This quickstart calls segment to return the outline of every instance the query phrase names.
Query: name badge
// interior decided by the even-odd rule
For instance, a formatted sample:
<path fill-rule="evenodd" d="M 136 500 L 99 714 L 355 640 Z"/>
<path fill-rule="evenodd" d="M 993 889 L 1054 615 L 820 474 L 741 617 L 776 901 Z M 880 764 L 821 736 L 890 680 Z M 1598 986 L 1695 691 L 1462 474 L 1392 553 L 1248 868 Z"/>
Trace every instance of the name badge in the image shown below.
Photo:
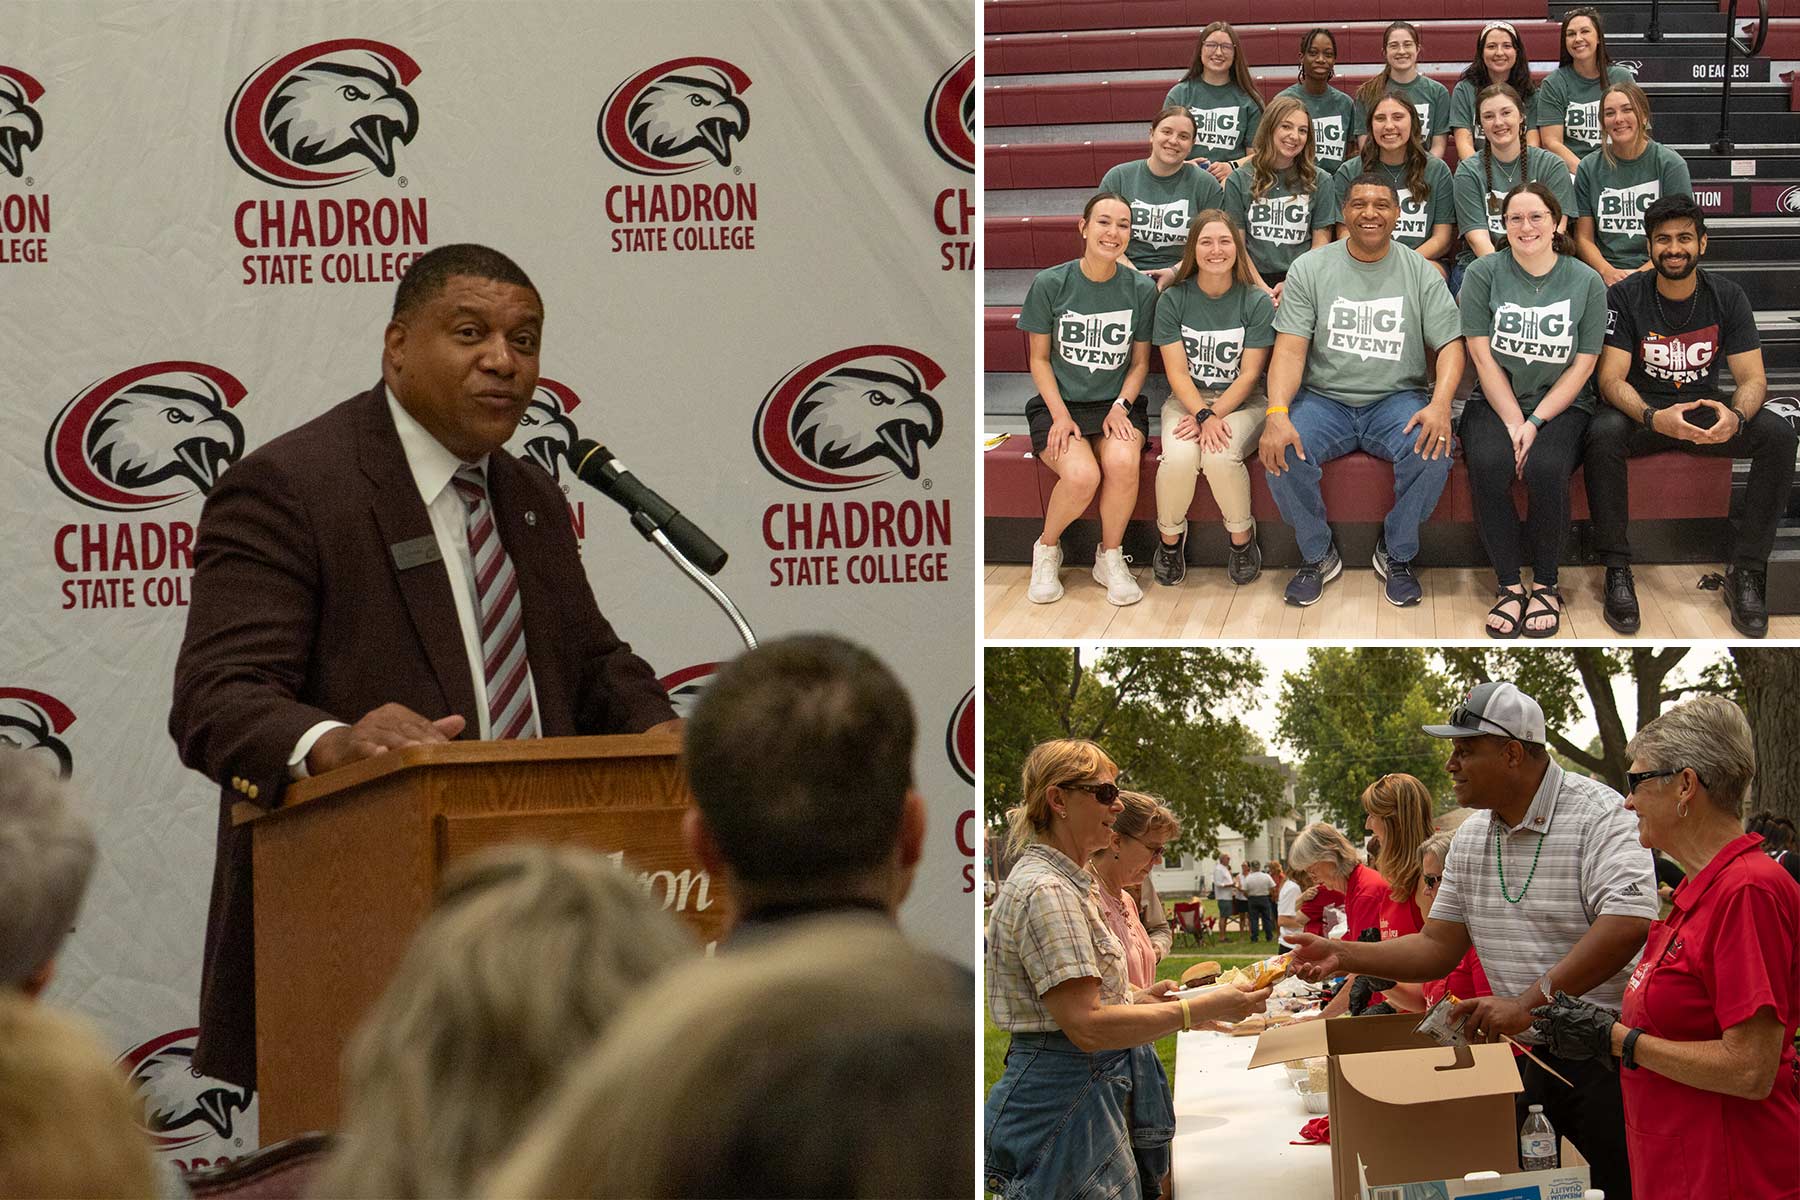
<path fill-rule="evenodd" d="M 442 560 L 442 554 L 436 538 L 433 534 L 412 539 L 391 545 L 390 551 L 397 569 L 402 571 Z"/>

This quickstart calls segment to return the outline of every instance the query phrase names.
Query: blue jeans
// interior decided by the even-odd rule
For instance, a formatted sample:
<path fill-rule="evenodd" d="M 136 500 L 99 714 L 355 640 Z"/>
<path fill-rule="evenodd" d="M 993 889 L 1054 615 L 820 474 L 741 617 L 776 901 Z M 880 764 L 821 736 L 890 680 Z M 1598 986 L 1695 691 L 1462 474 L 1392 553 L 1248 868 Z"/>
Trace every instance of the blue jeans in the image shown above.
<path fill-rule="evenodd" d="M 1437 505 L 1453 463 L 1450 454 L 1425 460 L 1412 450 L 1419 431 L 1402 432 L 1408 421 L 1428 402 L 1424 391 L 1400 391 L 1365 407 L 1352 407 L 1303 386 L 1290 404 L 1290 416 L 1307 454 L 1303 461 L 1289 448 L 1285 472 L 1268 476 L 1268 484 L 1285 521 L 1294 529 L 1304 561 L 1316 564 L 1327 555 L 1332 537 L 1321 492 L 1322 465 L 1357 448 L 1394 464 L 1394 504 L 1384 521 L 1384 535 L 1389 557 L 1400 562 L 1415 559 L 1419 549 L 1419 527 Z"/>
<path fill-rule="evenodd" d="M 1088 1055 L 1059 1032 L 1013 1034 L 1002 1076 L 985 1101 L 985 1188 L 1009 1200 L 1154 1200 L 1172 1159 L 1170 1146 L 1175 1124 L 1170 1087 L 1152 1045 Z"/>
<path fill-rule="evenodd" d="M 1248 900 L 1252 941 L 1274 938 L 1276 929 L 1275 910 L 1272 898 L 1266 895 L 1261 896 L 1251 896 Z"/>

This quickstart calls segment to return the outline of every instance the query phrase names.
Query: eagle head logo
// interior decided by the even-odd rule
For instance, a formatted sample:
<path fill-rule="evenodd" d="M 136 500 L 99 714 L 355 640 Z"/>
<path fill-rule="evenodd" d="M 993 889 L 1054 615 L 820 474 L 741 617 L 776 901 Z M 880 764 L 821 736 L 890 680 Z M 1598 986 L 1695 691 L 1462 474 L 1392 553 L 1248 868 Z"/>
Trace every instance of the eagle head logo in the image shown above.
<path fill-rule="evenodd" d="M 72 753 L 60 736 L 75 719 L 72 711 L 57 699 L 44 693 L 22 688 L 0 687 L 0 748 L 7 747 L 36 759 L 65 779 L 72 774 Z"/>
<path fill-rule="evenodd" d="M 754 422 L 755 447 L 766 468 L 786 481 L 811 490 L 832 491 L 863 487 L 897 475 L 916 481 L 922 475 L 922 450 L 935 445 L 943 434 L 942 408 L 930 391 L 942 382 L 945 374 L 932 360 L 913 350 L 895 346 L 865 346 L 837 352 L 789 372 L 765 397 Z"/>
<path fill-rule="evenodd" d="M 157 1148 L 170 1152 L 212 1137 L 233 1138 L 236 1113 L 248 1111 L 251 1093 L 240 1087 L 202 1075 L 191 1066 L 196 1029 L 185 1029 L 160 1036 L 128 1052 L 117 1061 L 128 1070 L 127 1081 L 140 1108 L 139 1121 Z"/>
<path fill-rule="evenodd" d="M 602 107 L 597 130 L 602 149 L 613 162 L 639 174 L 662 175 L 685 173 L 712 163 L 731 166 L 735 144 L 746 138 L 751 115 L 740 95 L 751 85 L 748 76 L 733 64 L 720 59 L 695 57 L 667 61 L 634 75 L 617 86 Z"/>
<path fill-rule="evenodd" d="M 700 697 L 723 664 L 719 662 L 706 662 L 689 666 L 670 673 L 659 680 L 667 693 L 678 716 L 685 718 L 690 717 Z"/>
<path fill-rule="evenodd" d="M 926 136 L 934 151 L 949 164 L 972 173 L 975 169 L 974 125 L 975 121 L 975 58 L 971 51 L 946 71 L 934 85 L 925 108 L 924 121 Z"/>
<path fill-rule="evenodd" d="M 41 118 L 32 104 L 44 91 L 32 77 L 12 68 L 0 66 L 0 167 L 13 177 L 23 177 L 25 152 L 36 150 L 41 143 L 43 130 Z"/>
<path fill-rule="evenodd" d="M 972 686 L 957 704 L 946 725 L 945 740 L 946 753 L 953 770 L 965 783 L 974 784 L 975 720 L 974 690 Z"/>
<path fill-rule="evenodd" d="M 240 166 L 260 180 L 286 187 L 307 188 L 330 186 L 374 172 L 391 178 L 397 171 L 396 147 L 410 143 L 419 129 L 419 111 L 406 86 L 420 73 L 416 62 L 394 46 L 360 39 L 342 39 L 311 44 L 269 61 L 244 80 L 229 106 L 226 121 L 227 147 Z"/>
<path fill-rule="evenodd" d="M 540 467 L 554 479 L 560 479 L 560 468 L 580 434 L 569 414 L 581 401 L 570 387 L 540 375 L 538 386 L 513 438 L 509 442 L 507 448 L 513 454 Z"/>
<path fill-rule="evenodd" d="M 243 455 L 245 430 L 231 410 L 247 392 L 230 374 L 204 363 L 158 362 L 132 368 L 81 390 L 53 420 L 46 444 L 46 465 L 55 484 L 69 496 L 91 506 L 118 511 L 154 508 L 211 491 L 224 470 Z"/>

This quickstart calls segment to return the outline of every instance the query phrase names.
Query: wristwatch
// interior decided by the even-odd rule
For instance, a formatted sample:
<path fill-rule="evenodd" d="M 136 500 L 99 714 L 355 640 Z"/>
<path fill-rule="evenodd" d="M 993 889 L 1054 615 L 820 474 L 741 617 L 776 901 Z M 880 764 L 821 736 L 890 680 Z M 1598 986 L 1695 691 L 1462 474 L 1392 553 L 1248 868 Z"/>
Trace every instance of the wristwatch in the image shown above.
<path fill-rule="evenodd" d="M 1622 1045 L 1620 1059 L 1623 1066 L 1628 1069 L 1637 1069 L 1638 1065 L 1635 1061 L 1635 1044 L 1637 1040 L 1643 1033 L 1643 1029 L 1634 1027 L 1629 1030 L 1625 1036 Z"/>
<path fill-rule="evenodd" d="M 1653 422 L 1654 416 L 1657 411 L 1655 407 L 1646 403 L 1644 409 L 1641 419 L 1642 426 L 1648 431 L 1655 432 Z"/>
<path fill-rule="evenodd" d="M 1527 421 L 1535 428 L 1541 429 L 1545 423 L 1544 419 L 1535 412 L 1527 417 Z"/>
<path fill-rule="evenodd" d="M 1132 401 L 1122 396 L 1118 396 L 1114 402 L 1115 405 L 1129 409 Z"/>

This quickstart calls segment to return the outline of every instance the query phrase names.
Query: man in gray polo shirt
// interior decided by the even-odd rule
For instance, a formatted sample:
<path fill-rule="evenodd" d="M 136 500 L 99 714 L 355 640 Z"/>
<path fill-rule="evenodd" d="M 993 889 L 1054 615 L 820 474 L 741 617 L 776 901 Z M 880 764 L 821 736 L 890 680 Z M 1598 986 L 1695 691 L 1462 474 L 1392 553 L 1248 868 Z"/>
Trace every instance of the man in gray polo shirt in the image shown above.
<path fill-rule="evenodd" d="M 1528 1041 L 1532 1006 L 1547 1003 L 1557 989 L 1616 1010 L 1659 905 L 1651 855 L 1638 841 L 1637 817 L 1623 807 L 1623 798 L 1602 783 L 1566 772 L 1547 755 L 1542 708 L 1509 682 L 1492 682 L 1474 688 L 1445 725 L 1424 726 L 1424 732 L 1453 741 L 1447 766 L 1459 806 L 1478 810 L 1456 831 L 1436 899 L 1421 933 L 1375 944 L 1330 942 L 1301 933 L 1294 936 L 1301 977 L 1315 979 L 1348 972 L 1409 981 L 1440 980 L 1473 944 L 1495 994 L 1457 1004 L 1470 1040 L 1495 1042 L 1503 1032 Z M 1525 1089 L 1514 1098 L 1522 1121 L 1530 1104 L 1542 1104 L 1555 1129 L 1577 1146 L 1590 1164 L 1593 1184 L 1613 1200 L 1632 1196 L 1618 1077 L 1609 1064 L 1566 1061 L 1540 1051 L 1538 1055 L 1575 1085 L 1571 1089 L 1528 1058 L 1517 1059 Z"/>

